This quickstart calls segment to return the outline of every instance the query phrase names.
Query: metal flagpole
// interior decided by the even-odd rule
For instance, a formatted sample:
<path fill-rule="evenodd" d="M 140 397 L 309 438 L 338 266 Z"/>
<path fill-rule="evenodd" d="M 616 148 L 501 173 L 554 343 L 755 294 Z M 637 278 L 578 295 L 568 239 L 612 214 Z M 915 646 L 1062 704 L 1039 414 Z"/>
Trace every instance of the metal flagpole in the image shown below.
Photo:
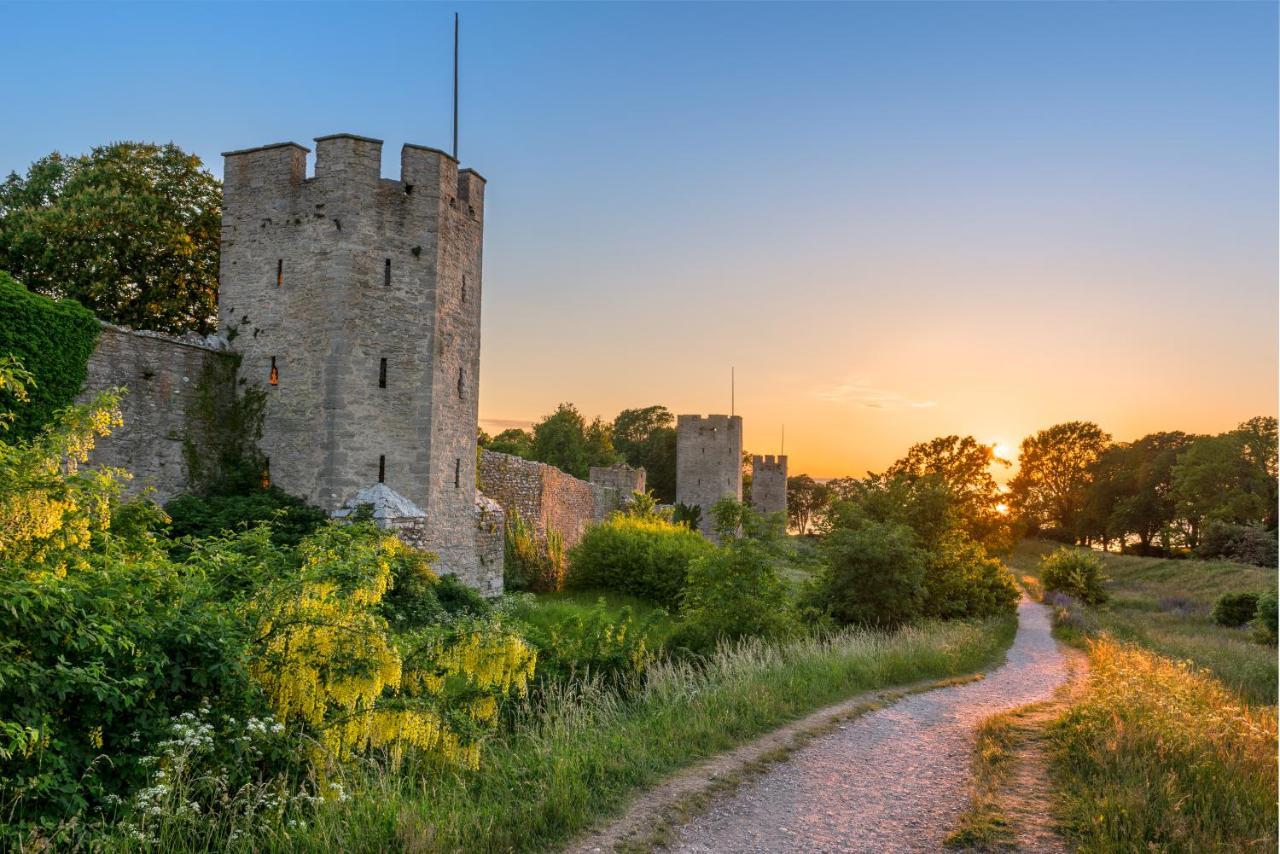
<path fill-rule="evenodd" d="M 452 155 L 456 162 L 458 156 L 458 130 L 459 100 L 459 14 L 455 12 L 453 71 L 453 124 Z"/>

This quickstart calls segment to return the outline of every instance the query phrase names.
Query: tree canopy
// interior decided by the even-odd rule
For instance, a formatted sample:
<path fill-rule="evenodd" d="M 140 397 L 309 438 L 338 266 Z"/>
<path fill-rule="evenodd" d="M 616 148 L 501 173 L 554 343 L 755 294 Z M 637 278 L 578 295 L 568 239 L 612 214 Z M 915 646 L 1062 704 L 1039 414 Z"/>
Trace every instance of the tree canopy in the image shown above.
<path fill-rule="evenodd" d="M 1074 536 L 1085 501 L 1087 488 L 1091 481 L 1092 468 L 1110 442 L 1110 436 L 1093 423 L 1076 421 L 1053 426 L 1023 440 L 1019 457 L 1019 471 L 1010 483 L 1011 504 L 1023 521 L 1035 529 L 1053 527 Z"/>
<path fill-rule="evenodd" d="M 665 406 L 654 405 L 643 408 L 622 410 L 615 418 L 612 427 L 613 445 L 629 465 L 646 469 L 646 486 L 663 503 L 674 503 L 676 496 L 676 442 L 675 417 Z"/>
<path fill-rule="evenodd" d="M 572 403 L 561 403 L 557 410 L 534 425 L 529 458 L 552 465 L 578 478 L 587 479 L 590 467 L 612 465 L 620 459 L 612 444 L 612 428 L 598 417 L 588 424 Z"/>
<path fill-rule="evenodd" d="M 24 177 L 12 172 L 0 186 L 0 269 L 6 270 L 30 290 L 58 299 L 70 297 L 104 320 L 134 328 L 173 333 L 215 330 L 221 211 L 221 185 L 198 158 L 171 144 L 121 142 L 95 148 L 85 156 L 69 157 L 55 152 L 31 164 Z"/>

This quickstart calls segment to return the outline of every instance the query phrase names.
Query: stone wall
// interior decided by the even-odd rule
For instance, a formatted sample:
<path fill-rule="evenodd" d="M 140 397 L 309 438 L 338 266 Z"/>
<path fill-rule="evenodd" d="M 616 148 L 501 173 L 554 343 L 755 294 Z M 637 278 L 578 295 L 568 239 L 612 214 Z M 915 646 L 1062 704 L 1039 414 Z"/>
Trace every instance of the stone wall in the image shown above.
<path fill-rule="evenodd" d="M 787 457 L 783 455 L 752 455 L 752 477 L 751 502 L 754 509 L 762 513 L 787 512 Z"/>
<path fill-rule="evenodd" d="M 679 415 L 677 419 L 677 502 L 702 508 L 700 529 L 707 537 L 713 537 L 713 522 L 710 509 L 722 498 L 730 497 L 740 501 L 742 497 L 742 420 L 740 416 L 711 415 L 704 417 L 697 415 Z"/>
<path fill-rule="evenodd" d="M 577 543 L 590 523 L 603 520 L 608 514 L 625 506 L 633 490 L 628 488 L 620 489 L 612 483 L 643 484 L 643 470 L 614 471 L 614 467 L 592 470 L 593 476 L 598 472 L 610 472 L 603 483 L 583 481 L 549 465 L 482 449 L 479 464 L 479 485 L 482 492 L 501 506 L 509 520 L 516 513 L 536 530 L 541 539 L 550 531 L 559 531 L 567 548 Z"/>
<path fill-rule="evenodd" d="M 471 540 L 470 552 L 475 555 L 475 560 L 446 562 L 443 558 L 434 566 L 437 574 L 453 574 L 461 581 L 486 596 L 497 596 L 503 593 L 504 526 L 503 510 L 498 503 L 481 495 L 477 495 L 471 524 L 460 533 Z M 438 553 L 439 537 L 429 518 L 424 516 L 392 518 L 378 524 L 395 531 L 398 537 L 414 547 Z"/>
<path fill-rule="evenodd" d="M 628 496 L 634 493 L 644 493 L 646 489 L 646 472 L 644 468 L 633 468 L 623 463 L 619 463 L 606 467 L 589 467 L 589 481 L 594 484 L 610 487 L 618 490 L 620 495 Z"/>
<path fill-rule="evenodd" d="M 85 401 L 96 392 L 119 386 L 128 389 L 120 404 L 124 423 L 109 436 L 99 440 L 90 458 L 90 464 L 128 469 L 134 476 L 127 486 L 127 494 L 136 495 L 148 487 L 154 488 L 153 499 L 161 503 L 188 489 L 190 477 L 183 443 L 190 441 L 198 454 L 207 451 L 204 440 L 211 426 L 218 424 L 219 414 L 235 401 L 236 358 L 211 339 L 177 338 L 156 333 L 130 330 L 104 323 L 94 352 L 87 365 L 87 377 L 79 402 Z"/>

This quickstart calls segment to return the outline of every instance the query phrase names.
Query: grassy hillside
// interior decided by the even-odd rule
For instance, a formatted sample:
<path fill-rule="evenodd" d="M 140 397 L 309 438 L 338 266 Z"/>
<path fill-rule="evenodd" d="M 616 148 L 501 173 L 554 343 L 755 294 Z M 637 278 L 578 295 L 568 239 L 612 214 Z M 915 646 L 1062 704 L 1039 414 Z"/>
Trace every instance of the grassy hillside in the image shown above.
<path fill-rule="evenodd" d="M 1105 630 L 1118 640 L 1136 643 L 1168 658 L 1191 661 L 1213 673 L 1225 685 L 1250 703 L 1276 704 L 1277 689 L 1277 650 L 1252 642 L 1248 630 L 1220 627 L 1209 616 L 1214 600 L 1223 593 L 1275 589 L 1277 582 L 1276 571 L 1223 561 L 1176 560 L 1100 554 L 1106 566 L 1108 602 L 1102 606 L 1074 608 L 1063 628 L 1066 634 L 1095 634 Z M 1038 559 L 1058 548 L 1058 544 L 1027 539 L 1017 547 L 1008 562 L 1018 575 L 1039 579 Z"/>

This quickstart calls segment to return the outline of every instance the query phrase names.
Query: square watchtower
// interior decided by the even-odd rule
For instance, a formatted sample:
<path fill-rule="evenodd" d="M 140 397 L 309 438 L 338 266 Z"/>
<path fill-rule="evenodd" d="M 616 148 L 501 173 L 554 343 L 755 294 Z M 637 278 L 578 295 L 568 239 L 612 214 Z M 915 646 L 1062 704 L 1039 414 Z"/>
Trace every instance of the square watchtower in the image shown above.
<path fill-rule="evenodd" d="M 425 512 L 444 571 L 472 560 L 479 360 L 484 179 L 441 151 L 411 144 L 402 147 L 400 180 L 380 177 L 382 141 L 340 133 L 317 138 L 314 177 L 306 177 L 308 148 L 291 142 L 226 153 L 219 305 L 220 325 L 242 357 L 241 377 L 267 392 L 261 445 L 273 483 L 331 512 L 359 490 L 382 482 Z"/>
<path fill-rule="evenodd" d="M 710 538 L 713 534 L 712 508 L 721 498 L 730 497 L 740 501 L 742 497 L 742 418 L 738 416 L 714 415 L 678 415 L 677 420 L 677 502 L 701 508 L 700 531 Z"/>

